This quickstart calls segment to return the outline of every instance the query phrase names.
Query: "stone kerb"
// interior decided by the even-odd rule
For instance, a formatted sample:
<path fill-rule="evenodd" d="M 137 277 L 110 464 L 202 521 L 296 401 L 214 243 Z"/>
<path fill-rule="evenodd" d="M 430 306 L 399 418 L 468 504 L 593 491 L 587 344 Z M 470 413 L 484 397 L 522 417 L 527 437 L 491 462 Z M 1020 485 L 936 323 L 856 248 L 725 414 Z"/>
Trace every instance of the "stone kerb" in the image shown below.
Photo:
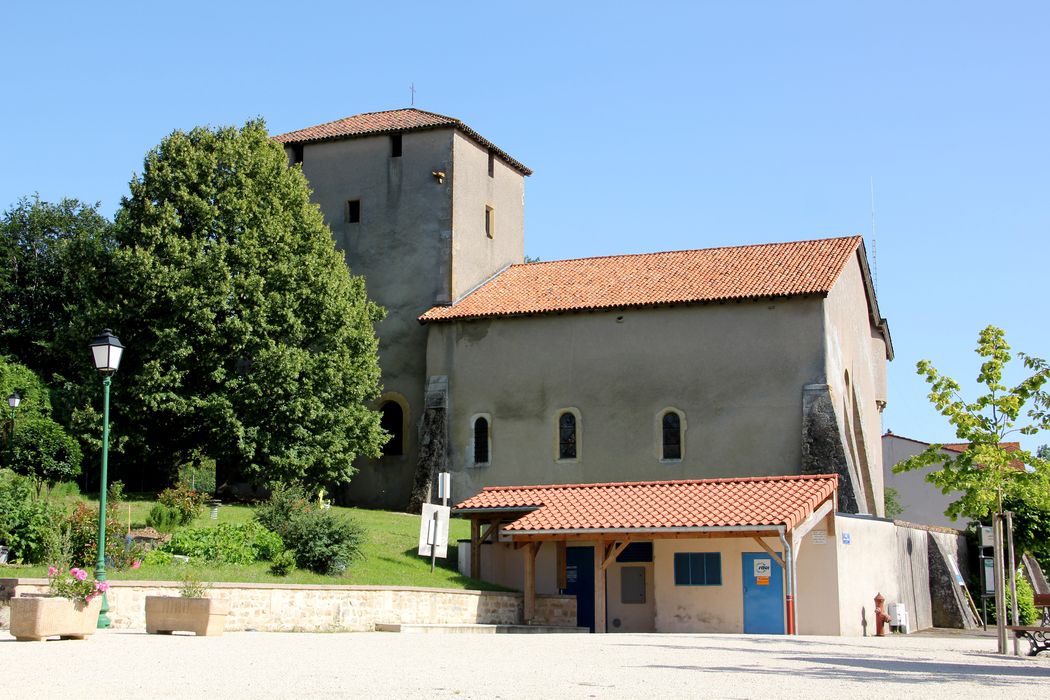
<path fill-rule="evenodd" d="M 521 624 L 523 601 L 521 593 L 388 586 L 361 586 L 231 583 L 214 583 L 208 596 L 230 603 L 225 630 L 329 632 L 334 631 L 373 631 L 377 623 L 426 624 Z M 178 595 L 178 582 L 112 581 L 109 593 L 111 623 L 113 628 L 134 629 L 145 628 L 144 609 L 147 595 Z M 572 627 L 576 625 L 576 602 L 573 596 L 538 596 L 535 624 Z M 15 595 L 38 595 L 47 593 L 47 581 L 43 579 L 19 579 L 15 585 Z"/>

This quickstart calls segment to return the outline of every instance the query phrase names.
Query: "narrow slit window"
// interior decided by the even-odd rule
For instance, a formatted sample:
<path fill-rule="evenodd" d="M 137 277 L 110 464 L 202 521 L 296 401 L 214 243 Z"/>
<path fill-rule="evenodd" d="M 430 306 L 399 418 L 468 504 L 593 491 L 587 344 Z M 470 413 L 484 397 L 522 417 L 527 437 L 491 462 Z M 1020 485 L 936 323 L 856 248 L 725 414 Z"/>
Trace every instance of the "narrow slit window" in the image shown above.
<path fill-rule="evenodd" d="M 478 417 L 474 423 L 474 464 L 477 465 L 489 463 L 490 456 L 489 443 L 489 424 L 487 419 L 483 417 Z"/>
<path fill-rule="evenodd" d="M 402 155 L 402 134 L 397 133 L 390 136 L 391 142 L 391 157 L 396 158 L 400 158 Z"/>
<path fill-rule="evenodd" d="M 678 460 L 682 458 L 681 441 L 682 436 L 681 429 L 681 418 L 676 412 L 669 412 L 663 415 L 662 424 L 662 458 L 666 460 Z"/>
<path fill-rule="evenodd" d="M 493 150 L 489 148 L 488 155 L 488 175 L 490 178 L 494 177 L 495 163 L 495 155 Z"/>
<path fill-rule="evenodd" d="M 490 238 L 494 238 L 494 211 L 492 207 L 486 205 L 485 210 L 485 221 L 484 219 L 486 237 Z"/>
<path fill-rule="evenodd" d="M 294 144 L 291 146 L 293 155 L 293 164 L 299 164 L 303 163 L 303 153 L 304 149 L 303 144 Z"/>
<path fill-rule="evenodd" d="M 559 459 L 577 459 L 577 429 L 576 416 L 572 413 L 566 412 L 561 414 L 558 421 L 559 439 Z"/>
<path fill-rule="evenodd" d="M 346 219 L 347 223 L 359 223 L 361 219 L 361 202 L 358 198 L 353 200 L 348 200 L 347 205 L 347 210 Z"/>
<path fill-rule="evenodd" d="M 380 421 L 382 429 L 390 435 L 388 442 L 383 445 L 382 452 L 383 456 L 400 456 L 404 454 L 404 415 L 402 407 L 396 401 L 388 401 L 380 407 L 381 417 Z"/>

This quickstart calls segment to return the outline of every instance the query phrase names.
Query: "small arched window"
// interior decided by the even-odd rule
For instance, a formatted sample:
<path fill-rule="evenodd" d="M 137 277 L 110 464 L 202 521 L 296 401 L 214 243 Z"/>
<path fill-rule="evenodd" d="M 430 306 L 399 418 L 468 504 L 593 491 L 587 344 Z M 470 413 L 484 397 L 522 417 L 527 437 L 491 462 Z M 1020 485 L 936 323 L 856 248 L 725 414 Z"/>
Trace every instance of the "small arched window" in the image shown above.
<path fill-rule="evenodd" d="M 387 401 L 380 406 L 381 417 L 381 428 L 391 435 L 390 439 L 383 445 L 382 452 L 383 456 L 400 456 L 404 454 L 404 415 L 402 407 L 395 401 Z"/>
<path fill-rule="evenodd" d="M 559 459 L 577 459 L 577 425 L 576 416 L 570 412 L 565 412 L 560 415 L 558 420 L 559 442 Z"/>
<path fill-rule="evenodd" d="M 489 430 L 489 423 L 487 417 L 478 417 L 474 422 L 473 448 L 474 452 L 474 465 L 480 465 L 489 463 L 490 459 Z"/>
<path fill-rule="evenodd" d="M 682 441 L 681 418 L 677 413 L 669 411 L 663 415 L 662 422 L 662 459 L 667 460 L 680 460 L 682 457 Z"/>

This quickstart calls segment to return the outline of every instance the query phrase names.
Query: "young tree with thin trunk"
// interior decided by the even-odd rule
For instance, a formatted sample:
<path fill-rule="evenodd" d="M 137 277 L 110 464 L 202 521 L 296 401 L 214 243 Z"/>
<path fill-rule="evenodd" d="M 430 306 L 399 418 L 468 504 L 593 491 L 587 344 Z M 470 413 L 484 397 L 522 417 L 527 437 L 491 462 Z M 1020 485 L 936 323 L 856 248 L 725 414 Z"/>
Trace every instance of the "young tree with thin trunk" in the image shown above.
<path fill-rule="evenodd" d="M 1050 379 L 1050 368 L 1044 360 L 1018 353 L 1029 375 L 1012 388 L 1003 383 L 1004 370 L 1012 359 L 1003 331 L 991 325 L 980 332 L 976 353 L 983 358 L 977 380 L 987 391 L 970 403 L 963 399 L 960 386 L 955 380 L 939 373 L 927 359 L 916 366 L 931 388 L 929 399 L 955 428 L 957 439 L 969 445 L 965 451 L 954 456 L 946 456 L 940 444 L 931 444 L 924 452 L 894 466 L 896 473 L 937 465 L 941 467 L 925 477 L 945 493 L 961 492 L 962 496 L 948 507 L 946 514 L 953 518 L 964 516 L 980 520 L 992 516 L 997 529 L 996 547 L 997 611 L 1000 624 L 1000 651 L 1005 653 L 1004 607 L 1002 601 L 1002 580 L 1001 522 L 1004 501 L 1020 501 L 1042 510 L 1050 509 L 1050 463 L 1023 449 L 1008 451 L 1003 443 L 1016 434 L 1033 435 L 1050 428 L 1050 397 L 1043 388 Z"/>

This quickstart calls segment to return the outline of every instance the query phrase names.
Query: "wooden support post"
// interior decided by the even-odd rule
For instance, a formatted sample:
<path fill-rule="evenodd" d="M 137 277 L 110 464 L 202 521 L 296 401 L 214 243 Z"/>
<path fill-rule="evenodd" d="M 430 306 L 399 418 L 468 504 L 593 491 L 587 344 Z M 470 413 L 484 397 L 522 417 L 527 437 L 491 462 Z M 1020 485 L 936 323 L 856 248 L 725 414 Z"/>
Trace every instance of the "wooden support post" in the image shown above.
<path fill-rule="evenodd" d="M 567 587 L 567 544 L 563 539 L 556 542 L 556 561 L 557 583 L 558 590 L 563 592 Z"/>
<path fill-rule="evenodd" d="M 476 519 L 471 519 L 471 538 L 470 561 L 470 576 L 475 579 L 480 579 L 481 561 L 481 545 L 482 539 L 480 535 L 480 521 Z"/>
<path fill-rule="evenodd" d="M 523 550 L 524 560 L 524 598 L 523 611 L 524 625 L 532 624 L 535 617 L 536 599 L 536 559 L 541 543 L 527 543 Z"/>
<path fill-rule="evenodd" d="M 594 596 L 595 616 L 595 633 L 606 633 L 606 579 L 604 562 L 607 555 L 606 543 L 600 540 L 595 544 L 594 553 L 594 578 L 595 592 Z"/>

